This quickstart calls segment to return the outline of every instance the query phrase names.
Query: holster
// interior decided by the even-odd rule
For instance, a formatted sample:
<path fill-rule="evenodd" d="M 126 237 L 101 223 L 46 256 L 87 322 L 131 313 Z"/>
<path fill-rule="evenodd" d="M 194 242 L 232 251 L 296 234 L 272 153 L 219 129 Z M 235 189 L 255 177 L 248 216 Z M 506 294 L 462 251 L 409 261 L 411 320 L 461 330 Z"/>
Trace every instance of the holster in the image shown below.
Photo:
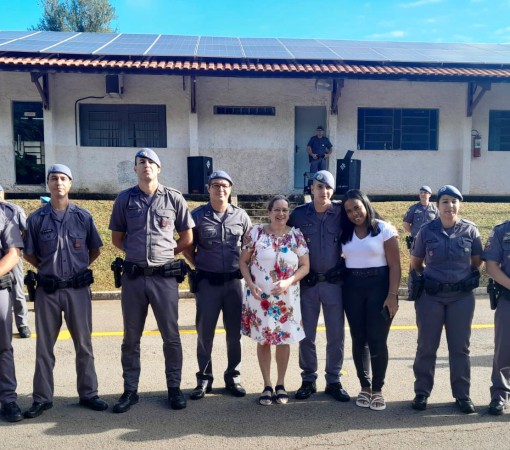
<path fill-rule="evenodd" d="M 408 236 L 405 236 L 406 245 L 409 250 L 413 247 L 412 246 L 414 239 L 411 235 L 406 235 Z"/>
<path fill-rule="evenodd" d="M 24 278 L 24 283 L 27 287 L 29 297 L 29 301 L 35 301 L 35 294 L 37 286 L 37 276 L 35 272 L 31 270 L 28 270 L 27 273 Z"/>
<path fill-rule="evenodd" d="M 464 292 L 468 292 L 471 291 L 476 288 L 479 287 L 480 281 L 480 272 L 477 268 L 472 270 L 470 274 L 460 282 L 460 290 Z"/>
<path fill-rule="evenodd" d="M 13 284 L 13 280 L 9 271 L 8 273 L 0 277 L 0 290 L 2 290 L 6 289 L 10 291 L 12 288 Z"/>
<path fill-rule="evenodd" d="M 496 282 L 491 278 L 489 278 L 487 288 L 487 293 L 489 294 L 490 306 L 491 310 L 496 310 L 501 293 L 500 284 Z"/>
<path fill-rule="evenodd" d="M 301 285 L 304 287 L 312 287 L 316 285 L 318 281 L 318 276 L 316 272 L 310 271 L 301 281 Z"/>
<path fill-rule="evenodd" d="M 114 284 L 116 288 L 120 288 L 122 284 L 122 273 L 124 264 L 124 260 L 122 258 L 118 257 L 111 263 L 111 270 L 113 271 L 114 279 Z"/>
<path fill-rule="evenodd" d="M 338 283 L 344 280 L 345 276 L 346 269 L 345 262 L 344 258 L 341 258 L 335 267 L 334 267 L 326 272 L 326 281 L 330 283 Z"/>
<path fill-rule="evenodd" d="M 189 270 L 188 274 L 188 278 L 189 288 L 191 293 L 197 293 L 198 291 L 198 283 L 200 279 L 199 276 L 199 271 L 195 269 L 196 270 Z"/>
<path fill-rule="evenodd" d="M 411 301 L 418 301 L 422 294 L 425 288 L 425 280 L 423 275 L 419 275 L 415 270 L 410 271 L 411 283 L 411 289 L 409 297 Z"/>

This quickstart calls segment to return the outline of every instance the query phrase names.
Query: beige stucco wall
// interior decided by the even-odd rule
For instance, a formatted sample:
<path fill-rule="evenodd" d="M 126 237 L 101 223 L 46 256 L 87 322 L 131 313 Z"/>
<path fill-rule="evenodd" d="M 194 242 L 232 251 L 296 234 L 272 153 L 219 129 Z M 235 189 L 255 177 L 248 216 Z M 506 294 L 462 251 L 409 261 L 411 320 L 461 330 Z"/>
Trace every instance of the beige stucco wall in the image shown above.
<path fill-rule="evenodd" d="M 156 149 L 162 161 L 161 182 L 187 193 L 187 156 L 212 156 L 215 169 L 226 169 L 235 179 L 237 194 L 294 192 L 294 111 L 296 106 L 325 106 L 329 113 L 330 93 L 316 90 L 314 80 L 304 80 L 197 77 L 197 114 L 190 114 L 190 79 L 177 76 L 124 75 L 125 94 L 121 98 L 87 99 L 81 103 L 165 104 L 167 113 L 167 149 Z M 508 152 L 487 152 L 489 109 L 510 109 L 510 86 L 504 84 L 496 85 L 482 98 L 472 117 L 466 117 L 467 83 L 438 83 L 346 80 L 339 101 L 339 115 L 327 115 L 328 128 L 335 150 L 335 159 L 344 156 L 346 149 L 357 149 L 357 107 L 417 108 L 439 108 L 439 151 L 356 151 L 354 157 L 362 161 L 362 188 L 371 194 L 415 194 L 418 185 L 429 184 L 435 189 L 445 183 L 457 185 L 466 194 L 488 195 L 493 194 L 510 195 Z M 57 162 L 68 164 L 73 171 L 75 191 L 114 193 L 133 184 L 135 180 L 132 168 L 135 149 L 80 147 L 75 143 L 75 100 L 88 96 L 103 96 L 105 91 L 104 74 L 50 74 L 50 109 L 45 112 L 46 165 Z M 27 73 L 0 72 L 0 153 L 3 162 L 0 166 L 0 182 L 6 189 L 34 191 L 34 187 L 16 186 L 14 182 L 14 162 L 12 144 L 12 101 L 40 101 L 39 96 Z M 275 106 L 276 116 L 215 116 L 212 109 L 217 105 Z M 471 129 L 477 129 L 483 137 L 481 158 L 471 158 Z M 331 164 L 332 171 L 336 172 L 336 164 Z"/>

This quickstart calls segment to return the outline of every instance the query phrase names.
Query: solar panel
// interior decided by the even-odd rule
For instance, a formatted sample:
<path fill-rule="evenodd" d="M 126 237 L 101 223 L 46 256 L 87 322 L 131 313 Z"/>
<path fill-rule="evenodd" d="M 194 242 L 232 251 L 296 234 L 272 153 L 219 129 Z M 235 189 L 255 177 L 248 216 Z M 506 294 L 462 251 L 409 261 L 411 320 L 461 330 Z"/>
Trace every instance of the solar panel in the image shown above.
<path fill-rule="evenodd" d="M 58 44 L 46 50 L 46 52 L 57 53 L 65 53 L 88 54 L 92 53 L 116 37 L 119 34 L 111 33 L 82 33 L 72 39 Z"/>
<path fill-rule="evenodd" d="M 117 39 L 103 47 L 95 51 L 94 54 L 105 55 L 142 55 L 145 53 L 158 37 L 157 35 L 137 34 L 121 34 Z"/>
<path fill-rule="evenodd" d="M 378 61 L 457 63 L 498 64 L 510 64 L 510 44 L 404 42 L 338 40 L 328 39 L 260 38 L 248 38 L 138 34 L 15 31 L 0 31 L 0 51 L 72 54 L 150 56 L 213 57 L 229 58 L 326 60 Z"/>
<path fill-rule="evenodd" d="M 79 33 L 67 32 L 36 32 L 31 35 L 27 35 L 27 37 L 23 39 L 19 38 L 9 43 L 4 44 L 1 48 L 2 51 L 31 52 L 39 52 L 55 44 L 77 35 Z"/>
<path fill-rule="evenodd" d="M 151 55 L 163 56 L 167 55 L 178 56 L 194 56 L 199 36 L 185 36 L 163 35 L 158 40 L 146 53 L 146 55 Z"/>
<path fill-rule="evenodd" d="M 245 56 L 238 38 L 222 37 L 201 37 L 198 46 L 196 55 L 199 56 L 217 57 L 234 58 L 242 58 Z"/>

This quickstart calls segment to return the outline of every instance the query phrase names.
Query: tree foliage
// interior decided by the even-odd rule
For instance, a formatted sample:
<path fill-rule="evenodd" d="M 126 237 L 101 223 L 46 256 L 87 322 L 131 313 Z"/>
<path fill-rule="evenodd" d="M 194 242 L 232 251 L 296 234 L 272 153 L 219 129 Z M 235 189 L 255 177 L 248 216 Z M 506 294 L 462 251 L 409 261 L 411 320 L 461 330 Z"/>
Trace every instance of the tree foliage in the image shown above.
<path fill-rule="evenodd" d="M 31 30 L 46 31 L 62 31 L 85 32 L 109 32 L 114 31 L 111 27 L 111 21 L 117 17 L 115 14 L 115 8 L 111 5 L 109 0 L 40 0 L 39 3 L 43 10 L 43 14 L 38 24 L 32 27 Z"/>

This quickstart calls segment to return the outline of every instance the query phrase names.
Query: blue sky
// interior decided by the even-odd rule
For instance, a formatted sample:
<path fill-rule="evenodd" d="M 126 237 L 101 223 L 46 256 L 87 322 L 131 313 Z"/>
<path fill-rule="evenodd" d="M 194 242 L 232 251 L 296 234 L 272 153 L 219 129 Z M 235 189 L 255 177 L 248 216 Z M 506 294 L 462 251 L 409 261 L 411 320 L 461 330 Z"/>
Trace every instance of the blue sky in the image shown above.
<path fill-rule="evenodd" d="M 488 42 L 510 43 L 510 0 L 336 0 L 308 1 L 300 0 L 111 0 L 119 17 L 113 24 L 119 32 L 220 36 L 317 38 L 367 40 L 439 42 Z M 37 0 L 0 0 L 0 30 L 24 30 L 38 22 L 42 11 Z"/>

